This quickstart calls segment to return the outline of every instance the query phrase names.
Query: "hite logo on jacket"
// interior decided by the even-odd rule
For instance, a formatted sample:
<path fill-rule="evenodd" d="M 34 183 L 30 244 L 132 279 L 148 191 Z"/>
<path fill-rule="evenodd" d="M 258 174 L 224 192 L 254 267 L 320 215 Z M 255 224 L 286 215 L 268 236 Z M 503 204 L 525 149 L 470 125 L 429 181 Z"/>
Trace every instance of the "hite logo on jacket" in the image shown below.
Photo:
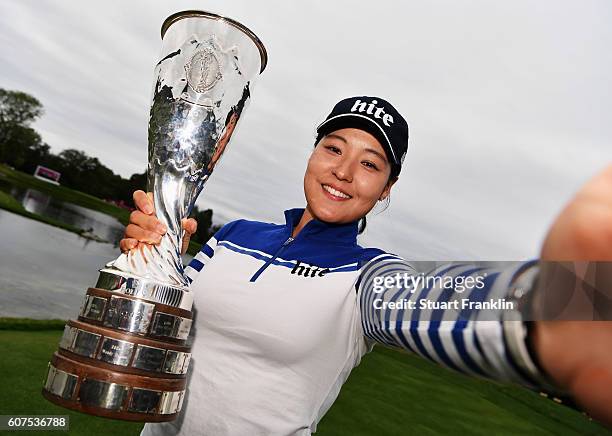
<path fill-rule="evenodd" d="M 376 119 L 382 119 L 383 124 L 384 124 L 389 128 L 394 121 L 392 115 L 384 112 L 384 107 L 378 107 L 375 105 L 379 102 L 374 99 L 368 105 L 367 102 L 361 102 L 361 100 L 356 100 L 352 108 L 351 107 L 351 112 L 364 112 L 369 115 L 373 115 Z"/>
<path fill-rule="evenodd" d="M 296 264 L 292 270 L 291 269 L 291 274 L 296 274 L 300 276 L 309 277 L 322 277 L 331 270 L 328 268 L 323 268 L 311 265 L 306 264 L 302 264 L 302 262 L 298 260 Z"/>

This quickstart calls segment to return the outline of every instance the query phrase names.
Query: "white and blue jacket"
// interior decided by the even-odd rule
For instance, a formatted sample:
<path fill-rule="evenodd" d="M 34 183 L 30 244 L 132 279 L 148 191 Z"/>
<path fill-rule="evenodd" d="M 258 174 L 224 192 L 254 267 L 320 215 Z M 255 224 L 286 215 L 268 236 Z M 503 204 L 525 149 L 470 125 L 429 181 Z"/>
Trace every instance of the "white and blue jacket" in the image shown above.
<path fill-rule="evenodd" d="M 221 435 L 308 435 L 315 431 L 318 422 L 333 403 L 350 372 L 376 342 L 402 348 L 464 373 L 533 385 L 529 372 L 532 365 L 521 346 L 509 344 L 518 336 L 508 332 L 502 321 L 477 321 L 478 313 L 471 314 L 468 320 L 448 320 L 443 313 L 432 315 L 420 310 L 375 309 L 374 298 L 389 302 L 421 297 L 426 294 L 431 299 L 444 299 L 441 290 L 423 288 L 413 291 L 402 287 L 379 293 L 372 292 L 374 277 L 416 271 L 412 265 L 399 257 L 375 248 L 362 248 L 357 243 L 357 223 L 334 225 L 312 219 L 293 240 L 290 234 L 302 216 L 303 208 L 285 211 L 286 223 L 281 225 L 243 220 L 228 223 L 205 244 L 186 269 L 195 298 L 194 339 L 188 392 L 181 416 L 176 422 L 161 424 L 147 424 L 142 434 Z M 530 265 L 525 264 L 511 271 L 489 271 L 483 295 L 507 295 L 514 278 Z M 439 268 L 435 273 L 446 275 L 475 273 L 479 268 L 456 266 Z"/>

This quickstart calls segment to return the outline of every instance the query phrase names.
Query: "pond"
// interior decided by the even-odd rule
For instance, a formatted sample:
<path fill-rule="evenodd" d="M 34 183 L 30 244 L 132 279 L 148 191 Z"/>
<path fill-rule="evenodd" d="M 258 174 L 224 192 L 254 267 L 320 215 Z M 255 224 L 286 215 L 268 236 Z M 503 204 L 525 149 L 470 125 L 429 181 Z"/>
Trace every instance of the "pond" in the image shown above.
<path fill-rule="evenodd" d="M 36 190 L 17 187 L 4 182 L 0 184 L 0 189 L 15 198 L 30 212 L 50 217 L 88 231 L 109 243 L 96 242 L 73 233 L 0 209 L 0 227 L 2 234 L 0 241 L 0 317 L 24 317 L 42 319 L 54 318 L 65 319 L 75 318 L 87 289 L 95 284 L 99 269 L 119 255 L 118 242 L 122 238 L 124 227 L 120 222 L 111 216 L 58 200 Z"/>
<path fill-rule="evenodd" d="M 0 317 L 58 318 L 65 319 L 76 317 L 79 308 L 87 287 L 95 284 L 98 270 L 120 253 L 112 244 L 95 242 L 64 230 L 2 210 L 0 210 L 0 227 L 2 231 L 0 242 Z"/>
<path fill-rule="evenodd" d="M 0 189 L 9 194 L 19 201 L 27 211 L 55 219 L 78 228 L 85 230 L 103 240 L 117 244 L 122 237 L 124 228 L 122 224 L 115 218 L 100 212 L 81 207 L 73 204 L 60 201 L 47 194 L 41 192 L 34 189 L 19 187 L 4 183 L 1 183 Z"/>

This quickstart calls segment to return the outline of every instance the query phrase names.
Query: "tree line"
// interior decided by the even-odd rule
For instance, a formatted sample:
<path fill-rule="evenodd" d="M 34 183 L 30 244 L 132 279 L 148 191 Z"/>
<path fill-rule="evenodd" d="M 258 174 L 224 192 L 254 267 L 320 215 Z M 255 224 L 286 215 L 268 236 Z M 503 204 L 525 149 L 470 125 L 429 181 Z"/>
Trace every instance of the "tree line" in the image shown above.
<path fill-rule="evenodd" d="M 133 174 L 127 179 L 115 173 L 95 158 L 78 149 L 66 149 L 56 154 L 52 152 L 49 145 L 43 141 L 39 133 L 32 127 L 32 123 L 44 114 L 44 107 L 37 98 L 24 92 L 0 89 L 0 161 L 22 172 L 33 174 L 38 164 L 62 173 L 59 184 L 107 200 L 111 200 L 118 204 L 131 205 L 133 191 L 146 188 L 146 172 Z M 206 241 L 218 227 L 212 226 L 213 211 L 209 209 L 200 212 L 195 206 L 192 216 L 198 220 L 197 240 Z"/>

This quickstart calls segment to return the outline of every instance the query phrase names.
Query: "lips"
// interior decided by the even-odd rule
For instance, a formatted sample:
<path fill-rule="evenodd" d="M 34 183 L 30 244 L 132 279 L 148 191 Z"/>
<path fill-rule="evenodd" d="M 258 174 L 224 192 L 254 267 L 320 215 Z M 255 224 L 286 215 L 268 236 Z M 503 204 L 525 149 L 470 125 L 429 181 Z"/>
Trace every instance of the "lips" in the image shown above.
<path fill-rule="evenodd" d="M 327 196 L 331 198 L 334 200 L 347 200 L 353 197 L 350 196 L 350 195 L 330 185 L 325 184 L 321 184 L 324 191 L 329 195 Z"/>

